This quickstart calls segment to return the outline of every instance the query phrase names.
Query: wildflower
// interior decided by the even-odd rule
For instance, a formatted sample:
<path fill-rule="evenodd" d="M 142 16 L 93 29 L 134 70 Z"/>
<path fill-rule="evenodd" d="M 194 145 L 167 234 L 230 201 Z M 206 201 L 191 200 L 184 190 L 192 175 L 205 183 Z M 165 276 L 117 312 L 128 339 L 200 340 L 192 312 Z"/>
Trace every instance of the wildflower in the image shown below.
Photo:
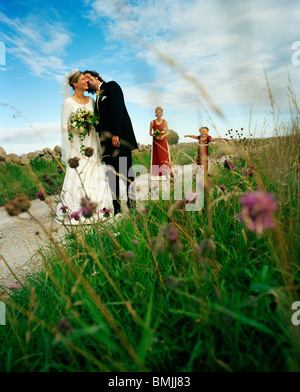
<path fill-rule="evenodd" d="M 55 174 L 53 174 L 50 176 L 54 179 L 58 178 L 57 177 L 57 175 Z"/>
<path fill-rule="evenodd" d="M 9 287 L 8 285 L 8 289 L 13 290 L 19 290 L 22 288 L 16 283 L 11 284 Z"/>
<path fill-rule="evenodd" d="M 64 318 L 60 320 L 58 324 L 58 330 L 61 332 L 68 332 L 70 329 L 70 324 L 66 318 Z"/>
<path fill-rule="evenodd" d="M 226 191 L 226 187 L 224 185 L 220 185 L 218 188 L 222 191 L 225 192 Z"/>
<path fill-rule="evenodd" d="M 136 254 L 132 251 L 128 250 L 130 251 L 125 252 L 125 258 L 129 259 L 133 259 L 132 260 L 136 258 Z"/>
<path fill-rule="evenodd" d="M 75 220 L 78 221 L 80 220 L 80 211 L 76 211 L 72 213 L 70 217 L 70 218 Z"/>
<path fill-rule="evenodd" d="M 238 168 L 232 163 L 230 163 L 230 168 L 234 170 L 234 169 Z"/>
<path fill-rule="evenodd" d="M 66 206 L 62 206 L 61 205 L 60 210 L 62 210 L 62 213 L 65 214 L 66 214 L 66 213 L 68 209 L 68 207 Z"/>
<path fill-rule="evenodd" d="M 42 201 L 46 200 L 45 199 L 45 195 L 42 191 L 38 191 L 35 196 L 36 196 L 36 198 L 40 199 Z"/>
<path fill-rule="evenodd" d="M 192 203 L 192 204 L 196 202 L 197 199 L 200 199 L 200 194 L 196 192 L 191 192 L 185 199 L 187 204 L 188 203 Z"/>
<path fill-rule="evenodd" d="M 80 158 L 76 157 L 72 158 L 71 157 L 68 161 L 68 163 L 70 167 L 75 169 L 76 168 L 79 166 L 79 162 Z"/>
<path fill-rule="evenodd" d="M 213 235 L 210 239 L 204 238 L 196 247 L 196 255 L 198 260 L 201 261 L 206 257 L 208 253 L 216 248 L 216 246 L 213 240 L 214 240 L 214 236 Z"/>
<path fill-rule="evenodd" d="M 161 229 L 161 231 L 162 235 L 166 237 L 169 241 L 176 241 L 179 237 L 179 233 L 175 226 L 171 223 L 169 223 L 169 224 Z"/>
<path fill-rule="evenodd" d="M 125 260 L 125 252 L 121 252 L 123 253 L 119 253 L 121 254 L 119 255 L 121 260 Z"/>
<path fill-rule="evenodd" d="M 140 211 L 142 212 L 141 213 L 146 215 L 147 213 L 148 215 L 149 209 L 144 209 Z"/>
<path fill-rule="evenodd" d="M 161 237 L 156 237 L 151 240 L 150 247 L 153 252 L 153 253 L 158 254 L 163 252 L 165 247 L 164 243 Z"/>
<path fill-rule="evenodd" d="M 64 173 L 62 172 L 64 171 L 62 166 L 60 165 L 58 165 L 57 168 L 57 172 L 60 174 Z"/>
<path fill-rule="evenodd" d="M 24 196 L 19 196 L 21 197 L 17 197 L 14 201 L 16 205 L 20 208 L 21 212 L 26 212 L 30 207 L 30 202 L 28 198 Z"/>
<path fill-rule="evenodd" d="M 171 223 L 170 222 L 167 226 L 163 227 L 160 231 L 162 235 L 166 238 L 169 251 L 173 254 L 177 254 L 181 251 L 182 247 L 182 245 L 179 239 L 179 233 L 175 226 Z"/>
<path fill-rule="evenodd" d="M 100 214 L 101 213 L 105 214 L 103 216 L 107 218 L 108 217 L 109 217 L 111 210 L 107 208 L 104 207 L 104 208 L 100 210 Z"/>
<path fill-rule="evenodd" d="M 139 243 L 140 242 L 136 239 L 133 239 L 131 243 L 133 246 L 137 247 Z"/>
<path fill-rule="evenodd" d="M 91 147 L 85 147 L 83 151 L 85 156 L 87 157 L 91 157 L 94 153 L 94 149 Z"/>
<path fill-rule="evenodd" d="M 174 209 L 179 210 L 184 210 L 185 208 L 186 203 L 186 199 L 181 199 L 183 200 L 177 200 L 174 205 Z"/>
<path fill-rule="evenodd" d="M 91 202 L 88 198 L 82 197 L 81 202 L 81 206 L 82 206 L 81 210 L 82 214 L 85 218 L 90 218 L 96 212 L 97 204 L 98 203 Z"/>
<path fill-rule="evenodd" d="M 249 170 L 242 170 L 242 171 L 245 176 L 249 176 Z"/>
<path fill-rule="evenodd" d="M 41 179 L 46 183 L 50 185 L 54 184 L 53 183 L 53 182 L 49 176 L 48 178 L 48 175 L 44 173 L 44 174 L 41 175 Z"/>
<path fill-rule="evenodd" d="M 178 280 L 170 276 L 167 276 L 166 279 L 166 287 L 170 290 L 172 290 L 178 287 L 180 283 Z"/>
<path fill-rule="evenodd" d="M 274 212 L 278 209 L 277 203 L 272 194 L 261 191 L 254 191 L 244 196 L 240 199 L 240 203 L 242 207 L 241 212 L 236 216 L 241 221 L 243 221 L 250 230 L 258 234 L 262 234 L 265 229 L 275 227 L 272 217 L 273 212 Z"/>
<path fill-rule="evenodd" d="M 17 207 L 13 200 L 9 200 L 5 205 L 6 212 L 7 212 L 9 216 L 16 216 L 20 214 L 21 212 L 20 208 Z"/>

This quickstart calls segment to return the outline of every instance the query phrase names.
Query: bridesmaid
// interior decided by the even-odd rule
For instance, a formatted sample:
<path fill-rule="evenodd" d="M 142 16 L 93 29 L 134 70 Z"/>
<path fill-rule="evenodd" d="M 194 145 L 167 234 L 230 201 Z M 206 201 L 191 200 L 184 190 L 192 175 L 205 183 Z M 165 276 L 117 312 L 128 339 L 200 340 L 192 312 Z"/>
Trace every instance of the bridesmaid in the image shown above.
<path fill-rule="evenodd" d="M 151 164 L 151 174 L 154 176 L 160 176 L 160 177 L 164 174 L 170 173 L 171 164 L 170 161 L 170 152 L 168 143 L 166 138 L 169 134 L 169 130 L 167 120 L 162 119 L 163 113 L 163 109 L 160 107 L 156 107 L 155 112 L 156 120 L 151 121 L 150 126 L 150 136 L 153 137 L 152 149 Z M 159 135 L 155 135 L 155 133 L 160 133 Z"/>

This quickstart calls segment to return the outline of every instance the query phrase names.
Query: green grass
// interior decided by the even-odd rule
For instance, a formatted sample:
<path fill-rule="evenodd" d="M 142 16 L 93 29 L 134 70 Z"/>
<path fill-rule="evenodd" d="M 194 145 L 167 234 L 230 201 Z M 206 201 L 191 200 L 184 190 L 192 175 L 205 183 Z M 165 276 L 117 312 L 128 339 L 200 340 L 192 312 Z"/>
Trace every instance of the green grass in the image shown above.
<path fill-rule="evenodd" d="M 50 242 L 43 252 L 45 271 L 30 278 L 24 287 L 11 293 L 7 303 L 7 326 L 0 326 L 0 370 L 5 371 L 143 371 L 300 371 L 300 340 L 299 329 L 291 323 L 291 304 L 299 298 L 299 268 L 296 256 L 299 252 L 299 220 L 297 214 L 299 191 L 299 173 L 291 163 L 296 159 L 299 143 L 298 135 L 284 145 L 285 153 L 278 162 L 276 139 L 272 141 L 273 150 L 250 154 L 240 151 L 243 158 L 235 161 L 237 169 L 231 170 L 220 167 L 214 168 L 214 177 L 208 179 L 203 211 L 191 213 L 170 208 L 175 201 L 146 202 L 145 207 L 150 209 L 148 214 L 137 212 L 122 221 L 115 230 L 121 233 L 115 238 L 110 230 L 98 225 L 74 228 L 68 231 L 63 240 Z M 240 210 L 239 200 L 242 193 L 259 188 L 273 193 L 280 205 L 275 217 L 276 227 L 259 236 L 248 230 L 235 217 Z M 180 234 L 176 249 L 172 247 L 159 230 L 172 222 Z M 286 181 L 284 188 L 271 169 L 273 158 L 282 170 L 280 181 Z M 252 164 L 258 165 L 254 177 L 245 177 L 240 170 L 248 168 Z M 151 246 L 153 238 L 161 238 L 164 245 L 160 252 Z M 150 154 L 136 156 L 134 163 L 147 164 Z M 173 150 L 174 156 L 191 156 L 196 152 L 191 148 L 185 152 Z M 60 323 L 64 318 L 69 322 L 64 330 Z M 219 184 L 227 186 L 224 194 L 219 188 Z M 129 251 L 134 252 L 133 258 L 125 254 Z M 139 244 L 132 244 L 132 239 L 137 239 Z"/>
<path fill-rule="evenodd" d="M 37 191 L 44 189 L 47 194 L 55 194 L 60 193 L 64 177 L 64 174 L 59 174 L 57 171 L 57 167 L 58 163 L 55 161 L 50 162 L 40 161 L 32 161 L 29 167 L 10 164 L 0 166 L 0 206 L 2 206 L 8 201 L 13 199 L 18 196 L 26 196 L 31 200 L 35 198 Z M 41 178 L 42 174 L 46 174 L 52 178 L 53 184 L 49 185 L 42 182 Z M 51 177 L 54 175 L 55 178 Z"/>

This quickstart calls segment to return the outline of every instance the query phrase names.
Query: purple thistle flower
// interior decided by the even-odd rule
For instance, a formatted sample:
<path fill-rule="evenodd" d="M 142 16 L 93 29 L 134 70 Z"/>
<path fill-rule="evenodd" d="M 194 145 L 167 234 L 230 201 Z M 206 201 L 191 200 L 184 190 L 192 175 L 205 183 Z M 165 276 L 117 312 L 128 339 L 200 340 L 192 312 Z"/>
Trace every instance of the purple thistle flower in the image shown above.
<path fill-rule="evenodd" d="M 275 226 L 272 215 L 274 211 L 276 211 L 278 207 L 277 203 L 272 194 L 261 191 L 255 191 L 249 193 L 241 198 L 240 203 L 242 207 L 241 212 L 236 216 L 241 221 L 243 221 L 250 230 L 258 234 L 262 234 L 265 229 L 270 228 L 274 228 Z"/>
<path fill-rule="evenodd" d="M 75 220 L 78 221 L 80 220 L 80 211 L 76 211 L 72 213 L 70 217 L 70 218 Z"/>
<path fill-rule="evenodd" d="M 68 207 L 67 206 L 64 206 L 60 207 L 60 210 L 62 210 L 63 214 L 67 214 L 66 213 L 68 209 Z"/>
<path fill-rule="evenodd" d="M 45 199 L 45 195 L 42 191 L 38 191 L 35 196 L 36 196 L 36 198 L 40 199 L 42 201 L 46 200 Z"/>
<path fill-rule="evenodd" d="M 86 218 L 90 218 L 96 212 L 97 204 L 90 201 L 88 198 L 82 197 L 81 200 L 81 207 L 82 205 L 81 211 L 82 215 Z"/>
<path fill-rule="evenodd" d="M 140 211 L 142 212 L 141 213 L 146 215 L 147 213 L 148 215 L 149 209 L 144 209 Z"/>
<path fill-rule="evenodd" d="M 233 163 L 230 163 L 231 170 L 232 168 L 233 170 L 237 168 Z"/>
<path fill-rule="evenodd" d="M 109 208 L 105 208 L 105 207 L 99 211 L 101 212 L 99 213 L 103 213 L 104 215 L 104 217 L 109 217 L 109 215 L 111 211 Z"/>
<path fill-rule="evenodd" d="M 242 170 L 242 171 L 245 176 L 249 176 L 249 170 Z"/>
<path fill-rule="evenodd" d="M 222 191 L 225 192 L 226 188 L 224 185 L 220 185 L 218 188 Z"/>

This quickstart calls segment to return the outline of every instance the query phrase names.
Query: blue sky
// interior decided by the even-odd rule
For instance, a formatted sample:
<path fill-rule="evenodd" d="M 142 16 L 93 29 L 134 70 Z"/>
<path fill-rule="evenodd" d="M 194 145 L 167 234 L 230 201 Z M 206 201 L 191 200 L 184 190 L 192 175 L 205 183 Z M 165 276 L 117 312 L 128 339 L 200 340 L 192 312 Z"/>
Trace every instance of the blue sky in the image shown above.
<path fill-rule="evenodd" d="M 60 144 L 60 119 L 62 99 L 60 93 L 61 78 L 73 68 L 97 70 L 106 81 L 114 80 L 121 85 L 138 142 L 150 145 L 149 125 L 154 116 L 155 106 L 164 107 L 164 117 L 180 137 L 180 141 L 189 141 L 183 138 L 183 134 L 197 134 L 200 126 L 209 125 L 211 137 L 224 137 L 227 130 L 243 128 L 248 135 L 251 110 L 251 132 L 257 136 L 274 134 L 270 114 L 271 107 L 264 71 L 265 69 L 274 98 L 283 115 L 289 111 L 288 92 L 288 74 L 298 97 L 300 82 L 300 61 L 292 62 L 292 56 L 298 56 L 293 43 L 300 40 L 299 31 L 300 6 L 298 0 L 253 0 L 249 1 L 225 0 L 143 0 L 127 1 L 123 0 L 41 1 L 0 0 L 0 41 L 5 44 L 5 61 L 3 65 L 3 49 L 0 56 L 0 144 L 8 153 L 13 152 L 20 154 Z"/>

